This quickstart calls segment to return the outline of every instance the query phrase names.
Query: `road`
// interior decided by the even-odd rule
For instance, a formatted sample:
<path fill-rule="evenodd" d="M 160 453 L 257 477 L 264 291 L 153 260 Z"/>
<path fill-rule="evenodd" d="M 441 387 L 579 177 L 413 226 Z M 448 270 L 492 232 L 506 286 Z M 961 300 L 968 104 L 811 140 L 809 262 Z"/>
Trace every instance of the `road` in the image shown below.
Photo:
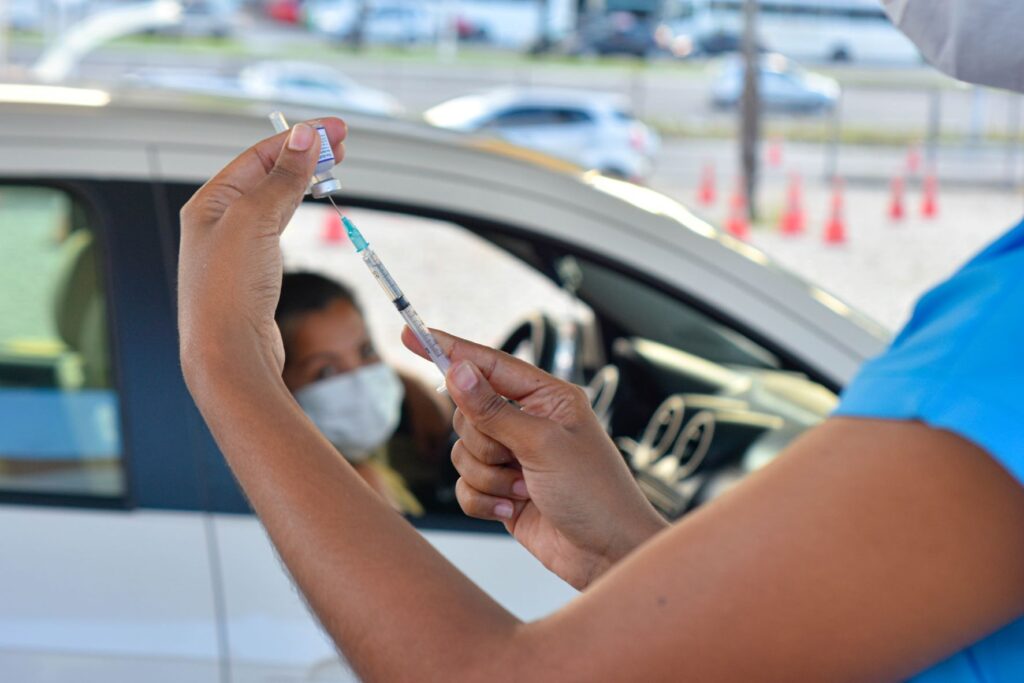
<path fill-rule="evenodd" d="M 711 110 L 706 101 L 713 67 L 688 62 L 675 65 L 660 62 L 650 69 L 619 62 L 607 67 L 594 63 L 571 64 L 564 61 L 531 62 L 498 53 L 466 53 L 454 62 L 438 62 L 430 53 L 401 58 L 354 55 L 304 31 L 258 23 L 242 31 L 239 44 L 228 44 L 222 49 L 180 50 L 155 44 L 136 48 L 110 46 L 88 55 L 77 75 L 86 80 L 116 81 L 133 70 L 155 67 L 209 69 L 232 74 L 245 64 L 258 59 L 302 58 L 333 65 L 362 83 L 391 92 L 414 114 L 454 96 L 504 85 L 570 87 L 622 93 L 629 98 L 637 114 L 667 130 L 695 135 L 714 133 L 720 135 L 731 126 L 732 116 Z M 846 68 L 829 67 L 827 71 L 843 83 L 843 96 L 838 118 L 846 134 L 855 138 L 877 136 L 921 138 L 931 130 L 946 136 L 984 135 L 1019 138 L 1021 115 L 1020 97 L 996 91 L 964 88 L 926 68 L 876 69 L 856 65 Z M 832 128 L 831 117 L 779 117 L 769 120 L 775 125 L 821 136 Z M 37 58 L 42 46 L 21 42 L 11 46 L 11 61 L 25 67 Z"/>

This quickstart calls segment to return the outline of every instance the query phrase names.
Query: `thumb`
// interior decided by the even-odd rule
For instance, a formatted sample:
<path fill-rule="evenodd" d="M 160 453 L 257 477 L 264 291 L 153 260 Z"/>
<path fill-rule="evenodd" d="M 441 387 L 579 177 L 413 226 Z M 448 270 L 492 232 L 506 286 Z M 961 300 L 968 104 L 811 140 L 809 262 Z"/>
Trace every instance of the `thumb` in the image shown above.
<path fill-rule="evenodd" d="M 433 335 L 453 364 L 463 361 L 468 361 L 482 374 L 497 393 L 516 401 L 521 401 L 532 393 L 559 381 L 547 373 L 521 359 L 483 345 L 477 344 L 436 329 L 430 329 Z M 412 331 L 407 326 L 402 333 L 402 342 L 413 352 L 429 360 L 429 356 Z"/>
<path fill-rule="evenodd" d="M 301 202 L 314 172 L 320 148 L 320 137 L 315 128 L 307 123 L 297 123 L 291 129 L 280 151 L 274 164 L 264 179 L 260 181 L 250 194 L 253 200 L 265 210 L 282 212 L 281 229 Z"/>
<path fill-rule="evenodd" d="M 447 374 L 446 381 L 449 393 L 461 412 L 479 431 L 513 450 L 530 436 L 538 434 L 547 420 L 524 413 L 495 391 L 478 367 L 469 361 L 459 361 L 454 364 Z"/>

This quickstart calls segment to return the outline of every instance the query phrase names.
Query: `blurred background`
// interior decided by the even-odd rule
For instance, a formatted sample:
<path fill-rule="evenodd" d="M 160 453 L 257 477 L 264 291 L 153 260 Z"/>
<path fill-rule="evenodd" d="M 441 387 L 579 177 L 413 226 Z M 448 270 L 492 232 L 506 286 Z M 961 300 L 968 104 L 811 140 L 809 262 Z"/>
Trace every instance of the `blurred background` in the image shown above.
<path fill-rule="evenodd" d="M 962 84 L 934 72 L 886 18 L 877 0 L 762 0 L 752 3 L 758 108 L 744 119 L 744 0 L 209 0 L 140 2 L 68 0 L 0 0 L 0 74 L 3 80 L 85 84 L 295 103 L 331 113 L 357 112 L 410 119 L 500 139 L 659 190 L 894 328 L 906 318 L 911 300 L 1019 217 L 1021 174 L 1021 96 Z"/>

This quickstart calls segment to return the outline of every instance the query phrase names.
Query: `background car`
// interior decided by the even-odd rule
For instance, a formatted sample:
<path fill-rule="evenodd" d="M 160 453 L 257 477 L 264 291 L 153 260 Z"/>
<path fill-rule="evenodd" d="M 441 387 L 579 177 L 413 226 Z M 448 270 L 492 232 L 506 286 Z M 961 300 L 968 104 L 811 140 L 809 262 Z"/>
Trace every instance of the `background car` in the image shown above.
<path fill-rule="evenodd" d="M 332 68 L 319 63 L 295 61 L 264 61 L 244 67 L 235 77 L 207 69 L 181 69 L 159 68 L 136 70 L 125 77 L 129 83 L 167 90 L 196 92 L 216 96 L 226 96 L 259 100 L 271 100 L 313 107 L 332 112 L 355 112 L 380 116 L 400 116 L 404 108 L 395 98 L 385 92 L 364 86 Z"/>
<path fill-rule="evenodd" d="M 265 61 L 243 68 L 238 78 L 242 92 L 248 96 L 270 100 L 275 100 L 313 107 L 325 108 L 330 111 L 349 111 L 386 116 L 399 116 L 403 111 L 401 104 L 388 93 L 361 85 L 337 70 L 319 63 L 296 61 Z"/>
<path fill-rule="evenodd" d="M 537 150 L 619 178 L 642 180 L 649 175 L 661 141 L 656 133 L 631 115 L 623 98 L 607 94 L 559 89 L 523 89 L 511 88 L 455 98 L 429 109 L 424 115 L 426 121 L 435 126 L 463 132 L 473 132 L 497 137 L 520 146 Z"/>
<path fill-rule="evenodd" d="M 198 187 L 246 146 L 272 132 L 263 112 L 242 113 L 247 101 L 212 100 L 200 109 L 178 96 L 65 89 L 56 92 L 19 86 L 17 102 L 0 100 L 0 124 L 19 133 L 0 140 L 0 367 L 0 625 L 0 669 L 9 680 L 249 682 L 275 680 L 355 681 L 296 592 L 189 397 L 179 369 L 175 309 L 179 210 Z M 502 347 L 589 389 L 596 409 L 653 503 L 674 518 L 731 486 L 828 413 L 842 384 L 886 342 L 886 335 L 830 295 L 772 266 L 760 252 L 716 232 L 683 206 L 651 190 L 479 139 L 402 121 L 354 116 L 337 200 L 354 217 L 429 324 Z M 496 524 L 467 519 L 444 494 L 452 466 L 438 462 L 438 494 L 424 517 L 411 520 L 445 556 L 516 616 L 533 620 L 556 609 L 576 593 L 547 571 Z M 400 349 L 401 322 L 348 245 L 332 237 L 330 205 L 309 200 L 299 210 L 281 239 L 286 269 L 316 269 L 354 286 L 385 359 L 435 382 L 437 370 Z M 293 107 L 291 121 L 313 114 Z"/>
<path fill-rule="evenodd" d="M 668 35 L 663 33 L 665 29 L 657 22 L 639 17 L 631 12 L 613 12 L 606 15 L 597 15 L 582 25 L 567 41 L 563 48 L 567 54 L 582 56 L 609 56 L 616 55 L 649 58 L 668 55 Z"/>
<path fill-rule="evenodd" d="M 368 4 L 366 16 L 362 20 L 362 41 L 372 44 L 408 45 L 433 41 L 437 33 L 437 16 L 417 2 L 383 1 Z M 318 0 L 308 4 L 306 8 L 306 23 L 314 31 L 338 41 L 352 41 L 359 24 L 360 3 L 341 0 Z"/>
<path fill-rule="evenodd" d="M 833 110 L 841 94 L 838 82 L 831 78 L 807 71 L 791 60 L 778 54 L 766 54 L 761 56 L 759 79 L 759 93 L 762 104 L 768 109 L 797 113 L 815 113 Z M 711 85 L 711 101 L 714 108 L 736 108 L 742 95 L 745 68 L 739 57 L 727 58 L 721 66 Z"/>
<path fill-rule="evenodd" d="M 175 25 L 150 31 L 155 34 L 178 37 L 228 38 L 234 34 L 237 23 L 237 17 L 241 4 L 235 0 L 191 0 L 182 4 L 181 21 Z"/>

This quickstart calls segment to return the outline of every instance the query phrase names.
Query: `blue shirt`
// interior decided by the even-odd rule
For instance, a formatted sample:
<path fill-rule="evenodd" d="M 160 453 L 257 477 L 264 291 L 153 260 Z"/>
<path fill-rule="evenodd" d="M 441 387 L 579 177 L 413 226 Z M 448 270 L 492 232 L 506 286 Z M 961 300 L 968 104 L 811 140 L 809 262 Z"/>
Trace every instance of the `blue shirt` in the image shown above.
<path fill-rule="evenodd" d="M 966 266 L 920 299 L 909 322 L 884 354 L 868 362 L 844 391 L 836 415 L 921 421 L 935 428 L 951 431 L 982 447 L 1024 486 L 1024 273 L 1024 221 L 969 262 Z M 992 683 L 1024 680 L 1024 619 L 1021 619 L 911 679 L 916 683 Z"/>

